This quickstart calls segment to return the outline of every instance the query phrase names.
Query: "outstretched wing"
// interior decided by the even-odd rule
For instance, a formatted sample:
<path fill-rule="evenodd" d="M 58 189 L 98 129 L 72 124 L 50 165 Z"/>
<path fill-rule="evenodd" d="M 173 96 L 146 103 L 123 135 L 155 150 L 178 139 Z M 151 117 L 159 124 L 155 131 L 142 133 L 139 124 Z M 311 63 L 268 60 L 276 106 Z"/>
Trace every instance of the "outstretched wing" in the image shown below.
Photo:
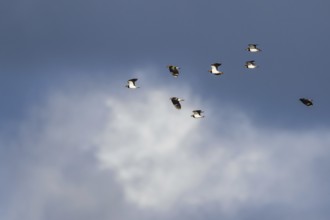
<path fill-rule="evenodd" d="M 128 84 L 131 80 L 132 83 L 134 83 L 139 79 L 136 78 L 135 78 L 128 80 Z"/>
<path fill-rule="evenodd" d="M 204 112 L 200 110 L 193 110 L 194 115 L 195 114 L 199 114 L 199 115 Z"/>
<path fill-rule="evenodd" d="M 251 49 L 256 49 L 257 45 L 258 44 L 250 44 L 247 46 Z"/>
<path fill-rule="evenodd" d="M 217 68 L 223 64 L 220 63 L 215 63 L 211 64 L 211 67 L 213 67 L 213 66 Z"/>

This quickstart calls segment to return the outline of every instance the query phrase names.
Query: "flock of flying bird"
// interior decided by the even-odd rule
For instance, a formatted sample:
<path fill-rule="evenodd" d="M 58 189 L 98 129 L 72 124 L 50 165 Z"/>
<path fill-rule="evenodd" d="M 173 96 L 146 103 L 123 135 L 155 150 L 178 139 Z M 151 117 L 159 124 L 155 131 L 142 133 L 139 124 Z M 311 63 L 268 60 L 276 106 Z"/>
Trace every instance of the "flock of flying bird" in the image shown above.
<path fill-rule="evenodd" d="M 215 63 L 211 64 L 211 69 L 208 71 L 214 75 L 218 76 L 223 74 L 224 72 L 220 71 L 219 68 L 222 64 L 220 63 Z M 180 67 L 172 65 L 167 66 L 167 67 L 172 75 L 173 76 L 177 78 L 180 72 Z M 181 105 L 180 102 L 185 100 L 177 97 L 171 97 L 170 99 L 172 103 L 176 109 L 181 109 Z M 128 79 L 126 87 L 130 89 L 134 89 L 139 88 L 136 84 L 137 79 L 138 78 Z M 248 44 L 248 46 L 246 50 L 252 53 L 256 53 L 261 51 L 261 49 L 257 47 L 257 44 Z M 206 117 L 201 113 L 205 113 L 201 110 L 193 110 L 192 113 L 191 117 L 196 118 L 201 118 Z M 255 61 L 253 60 L 249 60 L 251 61 L 246 61 L 245 66 L 246 68 L 251 69 L 258 67 Z M 313 100 L 308 98 L 301 98 L 299 99 L 304 105 L 308 106 L 312 106 L 313 104 Z"/>

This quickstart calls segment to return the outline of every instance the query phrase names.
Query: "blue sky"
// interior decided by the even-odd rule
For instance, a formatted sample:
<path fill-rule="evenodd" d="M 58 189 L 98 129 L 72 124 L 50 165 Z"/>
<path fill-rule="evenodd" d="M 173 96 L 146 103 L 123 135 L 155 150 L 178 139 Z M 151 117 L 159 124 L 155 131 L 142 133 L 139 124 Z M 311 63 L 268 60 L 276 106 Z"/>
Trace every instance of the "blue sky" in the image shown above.
<path fill-rule="evenodd" d="M 330 31 L 328 27 L 330 3 L 323 1 L 259 1 L 164 1 L 68 0 L 64 1 L 17 0 L 0 2 L 0 98 L 2 105 L 0 112 L 0 183 L 0 217 L 7 220 L 25 219 L 29 220 L 54 219 L 220 219 L 329 219 L 329 159 L 330 154 L 329 79 L 327 72 Z M 208 73 L 210 63 L 221 62 L 224 73 L 219 78 Z M 182 111 L 176 110 L 168 100 L 174 95 L 184 99 Z M 140 89 L 131 91 L 125 88 L 126 80 L 137 76 Z M 165 67 L 170 64 L 181 66 L 181 75 L 174 79 Z M 204 109 L 206 117 L 199 121 L 190 117 L 192 109 Z M 263 51 L 257 54 L 248 53 L 245 49 L 249 43 L 257 43 Z M 312 98 L 316 104 L 309 109 L 298 101 L 302 97 Z M 244 62 L 255 59 L 260 68 L 252 70 L 244 69 Z"/>

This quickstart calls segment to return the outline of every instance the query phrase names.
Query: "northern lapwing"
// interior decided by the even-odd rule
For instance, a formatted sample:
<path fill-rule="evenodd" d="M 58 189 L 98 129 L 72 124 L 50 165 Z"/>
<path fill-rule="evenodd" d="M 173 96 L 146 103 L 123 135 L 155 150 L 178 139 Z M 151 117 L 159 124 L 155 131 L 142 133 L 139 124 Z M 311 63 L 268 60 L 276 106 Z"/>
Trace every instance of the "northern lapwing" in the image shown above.
<path fill-rule="evenodd" d="M 313 100 L 311 99 L 305 98 L 301 98 L 299 99 L 304 105 L 308 106 L 312 106 L 313 104 Z"/>
<path fill-rule="evenodd" d="M 172 65 L 169 65 L 167 66 L 170 72 L 174 77 L 178 77 L 179 73 L 179 71 L 180 67 Z"/>
<path fill-rule="evenodd" d="M 204 113 L 202 110 L 194 110 L 192 111 L 193 113 L 191 116 L 191 117 L 196 118 L 204 118 L 205 116 L 201 114 Z"/>
<path fill-rule="evenodd" d="M 141 88 L 137 86 L 136 85 L 136 81 L 139 79 L 136 78 L 132 78 L 134 79 L 129 79 L 127 82 L 127 83 L 126 87 L 132 89 Z"/>
<path fill-rule="evenodd" d="M 249 69 L 253 69 L 257 67 L 257 66 L 254 60 L 250 60 L 252 61 L 248 61 L 245 63 L 245 67 Z"/>
<path fill-rule="evenodd" d="M 214 63 L 212 64 L 211 65 L 211 70 L 209 70 L 209 72 L 215 75 L 222 75 L 224 72 L 219 71 L 218 68 L 218 67 L 222 65 L 221 63 Z"/>
<path fill-rule="evenodd" d="M 256 46 L 258 45 L 256 44 L 248 44 L 248 48 L 247 46 L 246 50 L 253 53 L 255 52 L 259 52 L 262 50 Z"/>
<path fill-rule="evenodd" d="M 176 109 L 181 109 L 181 105 L 180 102 L 185 100 L 180 98 L 175 97 L 171 97 L 170 100 L 171 100 L 173 105 L 174 105 Z"/>

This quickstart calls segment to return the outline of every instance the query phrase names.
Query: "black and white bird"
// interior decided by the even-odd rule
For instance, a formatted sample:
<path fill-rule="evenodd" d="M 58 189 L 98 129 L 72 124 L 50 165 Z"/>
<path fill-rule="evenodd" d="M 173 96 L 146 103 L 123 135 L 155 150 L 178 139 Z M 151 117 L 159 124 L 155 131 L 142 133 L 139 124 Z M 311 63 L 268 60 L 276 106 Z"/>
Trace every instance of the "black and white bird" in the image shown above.
<path fill-rule="evenodd" d="M 253 69 L 257 67 L 257 66 L 254 60 L 250 60 L 252 61 L 248 61 L 245 63 L 245 67 L 249 69 Z"/>
<path fill-rule="evenodd" d="M 127 83 L 126 87 L 132 89 L 141 88 L 137 86 L 136 85 L 136 81 L 139 79 L 136 78 L 132 78 L 134 79 L 129 79 L 127 82 Z"/>
<path fill-rule="evenodd" d="M 204 118 L 205 116 L 201 114 L 204 113 L 202 110 L 194 110 L 192 111 L 193 113 L 191 116 L 191 117 L 196 118 Z"/>
<path fill-rule="evenodd" d="M 185 100 L 177 97 L 171 97 L 170 100 L 171 100 L 173 105 L 174 105 L 176 109 L 181 109 L 181 105 L 180 102 Z"/>
<path fill-rule="evenodd" d="M 255 53 L 253 52 L 259 52 L 262 50 L 256 46 L 258 45 L 256 44 L 248 44 L 248 47 L 246 49 L 247 51 Z"/>
<path fill-rule="evenodd" d="M 311 99 L 305 98 L 301 98 L 299 99 L 304 105 L 308 106 L 312 106 L 313 104 L 313 100 Z"/>
<path fill-rule="evenodd" d="M 180 67 L 172 65 L 169 65 L 167 66 L 170 72 L 174 77 L 178 77 L 179 73 L 179 71 Z"/>
<path fill-rule="evenodd" d="M 215 75 L 222 75 L 224 72 L 219 71 L 218 68 L 218 67 L 222 65 L 221 63 L 214 63 L 212 64 L 211 65 L 211 70 L 209 70 L 209 72 Z"/>

